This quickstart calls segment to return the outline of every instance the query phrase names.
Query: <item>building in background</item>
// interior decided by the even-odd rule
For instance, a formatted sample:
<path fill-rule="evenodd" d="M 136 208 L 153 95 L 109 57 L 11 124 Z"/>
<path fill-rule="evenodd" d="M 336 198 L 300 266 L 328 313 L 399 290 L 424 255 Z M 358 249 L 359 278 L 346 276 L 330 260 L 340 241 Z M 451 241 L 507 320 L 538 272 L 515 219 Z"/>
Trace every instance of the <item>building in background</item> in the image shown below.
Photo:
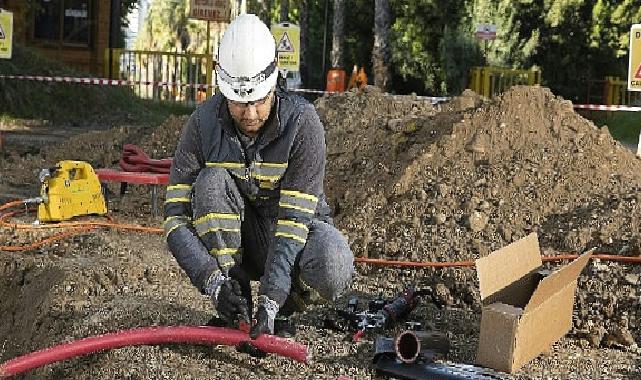
<path fill-rule="evenodd" d="M 36 48 L 44 55 L 62 62 L 71 67 L 97 75 L 102 75 L 106 49 L 117 43 L 113 27 L 120 29 L 120 0 L 34 0 L 30 6 L 26 0 L 2 0 L 2 7 L 14 13 L 14 41 L 19 45 Z"/>

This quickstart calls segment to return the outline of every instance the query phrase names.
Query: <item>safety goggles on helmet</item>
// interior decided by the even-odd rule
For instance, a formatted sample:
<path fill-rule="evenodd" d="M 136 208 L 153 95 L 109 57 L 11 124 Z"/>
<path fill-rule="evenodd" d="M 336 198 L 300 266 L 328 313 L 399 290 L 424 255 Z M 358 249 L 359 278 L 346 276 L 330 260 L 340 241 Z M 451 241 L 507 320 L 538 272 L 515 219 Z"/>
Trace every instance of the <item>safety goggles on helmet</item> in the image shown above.
<path fill-rule="evenodd" d="M 216 66 L 216 71 L 219 79 L 225 82 L 229 85 L 236 95 L 241 97 L 245 97 L 252 93 L 257 86 L 264 82 L 273 74 L 276 69 L 276 61 L 273 61 L 263 70 L 253 77 L 249 78 L 247 77 L 234 77 L 229 74 L 218 64 Z"/>
<path fill-rule="evenodd" d="M 229 104 L 233 105 L 235 107 L 242 108 L 246 108 L 252 106 L 259 107 L 263 105 L 269 100 L 271 99 L 272 92 L 271 90 L 268 94 L 261 98 L 256 100 L 250 101 L 237 101 L 229 99 L 227 100 Z"/>

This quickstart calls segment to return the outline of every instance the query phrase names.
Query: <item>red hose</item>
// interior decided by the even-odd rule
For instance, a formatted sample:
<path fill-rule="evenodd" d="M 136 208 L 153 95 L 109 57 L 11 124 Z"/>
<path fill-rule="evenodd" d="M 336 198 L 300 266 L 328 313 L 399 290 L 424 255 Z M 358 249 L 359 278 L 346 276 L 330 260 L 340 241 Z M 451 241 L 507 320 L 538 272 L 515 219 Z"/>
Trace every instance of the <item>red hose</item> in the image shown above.
<path fill-rule="evenodd" d="M 62 344 L 24 355 L 8 361 L 0 365 L 0 380 L 49 364 L 100 351 L 138 345 L 151 345 L 167 343 L 184 343 L 206 345 L 225 345 L 236 346 L 245 341 L 250 341 L 248 334 L 241 331 L 226 328 L 202 326 L 161 326 L 157 327 L 139 328 L 90 337 Z M 262 351 L 289 358 L 304 363 L 308 362 L 308 351 L 305 345 L 294 341 L 270 335 L 263 335 L 250 342 Z"/>

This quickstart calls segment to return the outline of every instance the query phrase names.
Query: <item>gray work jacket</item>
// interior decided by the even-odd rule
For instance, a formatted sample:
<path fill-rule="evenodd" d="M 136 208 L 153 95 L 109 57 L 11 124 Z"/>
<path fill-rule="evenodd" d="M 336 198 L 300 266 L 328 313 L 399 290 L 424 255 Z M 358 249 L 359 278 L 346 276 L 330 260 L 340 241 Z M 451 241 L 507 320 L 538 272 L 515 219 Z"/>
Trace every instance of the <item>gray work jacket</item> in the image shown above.
<path fill-rule="evenodd" d="M 305 245 L 309 226 L 313 218 L 329 219 L 329 210 L 323 190 L 326 150 L 323 126 L 313 106 L 301 97 L 277 89 L 275 102 L 268 120 L 250 149 L 243 149 L 228 111 L 225 97 L 218 94 L 201 104 L 192 114 L 183 131 L 172 163 L 169 188 L 174 185 L 191 187 L 202 168 L 217 167 L 228 169 L 244 199 L 264 215 L 277 219 L 274 240 L 270 246 L 275 250 L 272 261 L 266 263 L 265 274 L 261 280 L 261 293 L 283 305 L 289 293 L 291 282 L 290 276 L 295 259 Z M 218 269 L 216 259 L 209 254 L 195 233 L 192 224 L 191 201 L 173 202 L 168 200 L 165 204 L 165 227 L 169 248 L 196 287 L 203 291 L 209 276 Z"/>

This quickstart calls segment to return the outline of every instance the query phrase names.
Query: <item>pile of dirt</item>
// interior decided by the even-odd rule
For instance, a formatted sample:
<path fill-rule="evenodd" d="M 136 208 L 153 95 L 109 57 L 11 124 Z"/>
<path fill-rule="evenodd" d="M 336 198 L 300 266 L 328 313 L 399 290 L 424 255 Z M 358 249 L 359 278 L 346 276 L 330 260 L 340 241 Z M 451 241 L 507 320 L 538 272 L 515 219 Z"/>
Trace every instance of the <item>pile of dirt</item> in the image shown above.
<path fill-rule="evenodd" d="M 555 96 L 548 89 L 516 86 L 486 106 L 461 113 L 465 107 L 444 107 L 441 111 L 385 113 L 377 100 L 365 101 L 353 95 L 326 97 L 317 105 L 328 130 L 328 151 L 327 186 L 338 226 L 347 233 L 355 255 L 418 261 L 454 261 L 475 259 L 534 232 L 538 233 L 542 249 L 548 254 L 559 252 L 580 252 L 592 248 L 602 252 L 636 256 L 641 254 L 641 163 L 629 149 L 612 139 L 606 127 L 599 128 L 573 111 L 571 103 Z M 580 280 L 579 317 L 575 321 L 577 332 L 587 336 L 592 345 L 641 343 L 641 331 L 637 322 L 641 317 L 640 300 L 634 286 L 638 281 L 639 268 L 604 263 L 595 265 Z M 457 300 L 479 307 L 474 273 L 453 271 L 447 282 Z M 480 102 L 469 92 L 458 99 L 458 103 L 471 106 Z M 620 283 L 604 281 L 607 277 L 618 278 Z M 608 306 L 605 315 L 595 304 Z"/>
<path fill-rule="evenodd" d="M 611 137 L 606 128 L 598 128 L 574 112 L 570 104 L 544 88 L 516 87 L 490 102 L 468 92 L 447 103 L 433 105 L 429 100 L 408 96 L 390 96 L 368 88 L 365 93 L 350 92 L 321 98 L 315 103 L 326 128 L 328 154 L 326 189 L 339 228 L 347 235 L 355 255 L 421 261 L 452 261 L 478 258 L 536 231 L 546 255 L 595 248 L 599 251 L 627 255 L 640 255 L 641 162 Z M 209 301 L 196 292 L 166 249 L 162 237 L 101 230 L 18 256 L 0 255 L 0 313 L 1 361 L 61 341 L 124 328 L 161 324 L 205 324 L 212 312 Z M 326 308 L 314 307 L 310 312 L 296 315 L 298 339 L 314 349 L 314 363 L 305 367 L 275 357 L 259 361 L 225 348 L 133 347 L 54 365 L 31 373 L 36 377 L 200 378 L 239 377 L 312 378 L 335 379 L 338 375 L 372 379 L 371 335 L 358 344 L 346 343 L 344 335 L 320 328 Z M 516 378 L 629 378 L 639 376 L 641 301 L 638 289 L 641 267 L 594 261 L 580 278 L 572 335 L 555 345 L 552 354 L 539 357 L 524 368 Z M 372 298 L 380 291 L 392 297 L 403 284 L 431 287 L 445 308 L 426 303 L 416 310 L 417 317 L 448 333 L 453 349 L 448 360 L 473 363 L 478 337 L 480 303 L 474 269 L 421 270 L 360 268 L 350 293 Z M 16 186 L 33 182 L 39 170 L 63 159 L 84 159 L 99 167 L 116 166 L 124 142 L 141 145 L 154 159 L 171 156 L 186 118 L 172 118 L 156 129 L 119 128 L 78 138 L 27 157 L 11 156 L 0 163 L 4 181 Z M 147 214 L 148 194 L 141 186 L 118 202 L 115 216 L 148 224 L 162 221 Z M 23 244 L 43 233 L 4 230 L 0 244 Z M 335 305 L 345 306 L 342 298 Z"/>

